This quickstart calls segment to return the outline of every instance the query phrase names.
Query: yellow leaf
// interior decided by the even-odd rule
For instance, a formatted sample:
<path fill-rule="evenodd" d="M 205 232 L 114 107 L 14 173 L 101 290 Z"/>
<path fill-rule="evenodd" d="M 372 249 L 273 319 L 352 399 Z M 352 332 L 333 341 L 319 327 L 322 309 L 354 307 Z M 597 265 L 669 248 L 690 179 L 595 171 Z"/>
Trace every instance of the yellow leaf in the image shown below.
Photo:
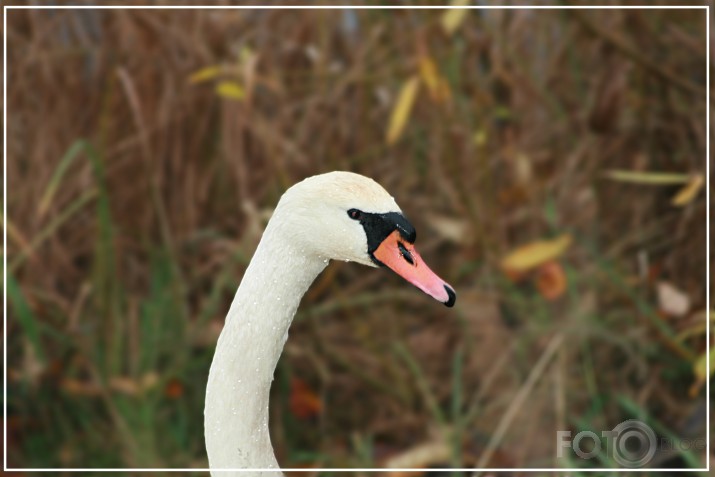
<path fill-rule="evenodd" d="M 427 86 L 430 91 L 436 91 L 439 86 L 439 75 L 436 66 L 430 57 L 426 56 L 420 57 L 419 64 L 420 74 L 424 82 Z"/>
<path fill-rule="evenodd" d="M 703 352 L 699 358 L 696 361 L 694 365 L 694 374 L 698 379 L 703 381 L 710 376 L 715 372 L 715 353 L 711 352 L 709 360 L 710 360 L 710 369 L 708 375 L 707 364 L 707 353 Z"/>
<path fill-rule="evenodd" d="M 685 206 L 693 200 L 701 189 L 704 183 L 704 178 L 702 174 L 698 174 L 691 177 L 689 181 L 674 197 L 671 202 L 672 205 L 677 206 Z"/>
<path fill-rule="evenodd" d="M 488 139 L 488 135 L 486 131 L 483 129 L 478 129 L 473 135 L 473 140 L 475 145 L 480 147 L 485 145 L 486 144 Z"/>
<path fill-rule="evenodd" d="M 618 170 L 612 170 L 604 173 L 604 176 L 610 179 L 622 182 L 627 182 L 648 185 L 674 185 L 686 183 L 691 178 L 685 174 L 650 172 L 638 172 Z"/>
<path fill-rule="evenodd" d="M 221 81 L 216 87 L 216 93 L 220 96 L 231 99 L 238 100 L 243 100 L 245 96 L 245 91 L 241 85 L 234 81 Z"/>
<path fill-rule="evenodd" d="M 240 62 L 241 64 L 245 64 L 250 62 L 254 59 L 256 55 L 254 51 L 248 46 L 244 45 L 241 49 L 239 54 Z"/>
<path fill-rule="evenodd" d="M 222 73 L 222 68 L 219 66 L 208 66 L 210 67 L 205 67 L 197 71 L 190 75 L 189 79 L 189 83 L 195 84 L 216 78 L 218 76 Z"/>
<path fill-rule="evenodd" d="M 709 354 L 706 349 L 696 360 L 693 365 L 693 372 L 695 376 L 695 381 L 690 389 L 690 395 L 692 396 L 696 395 L 699 390 L 704 383 L 712 375 L 715 370 L 715 354 L 711 349 Z M 709 374 L 708 371 L 708 360 L 709 362 Z M 709 355 L 709 361 L 708 358 L 708 353 Z"/>
<path fill-rule="evenodd" d="M 511 272 L 524 272 L 544 263 L 552 260 L 562 255 L 571 243 L 571 236 L 566 234 L 551 240 L 536 241 L 518 248 L 513 251 L 504 258 L 501 263 L 502 268 Z"/>
<path fill-rule="evenodd" d="M 422 56 L 419 61 L 420 76 L 426 85 L 433 100 L 439 103 L 443 103 L 451 97 L 451 91 L 447 82 L 440 74 L 435 64 L 429 56 Z"/>
<path fill-rule="evenodd" d="M 442 27 L 446 34 L 451 35 L 458 29 L 466 16 L 469 9 L 451 8 L 442 15 L 441 22 Z M 470 0 L 453 0 L 450 4 L 453 7 L 465 6 L 469 4 Z"/>
<path fill-rule="evenodd" d="M 419 86 L 419 78 L 413 75 L 403 86 L 401 90 L 396 104 L 392 112 L 387 133 L 386 140 L 389 145 L 394 144 L 401 136 L 412 108 Z"/>
<path fill-rule="evenodd" d="M 142 376 L 140 384 L 142 391 L 147 390 L 153 388 L 157 384 L 159 380 L 159 376 L 156 372 L 150 371 Z"/>

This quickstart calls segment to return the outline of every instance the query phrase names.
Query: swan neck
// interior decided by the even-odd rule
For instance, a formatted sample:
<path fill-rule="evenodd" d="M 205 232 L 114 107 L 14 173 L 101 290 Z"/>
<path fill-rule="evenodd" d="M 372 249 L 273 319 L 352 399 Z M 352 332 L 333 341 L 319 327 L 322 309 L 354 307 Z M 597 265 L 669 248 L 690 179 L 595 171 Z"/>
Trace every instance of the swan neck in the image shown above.
<path fill-rule="evenodd" d="M 270 222 L 236 293 L 218 341 L 208 380 L 205 405 L 205 435 L 210 468 L 274 468 L 279 476 L 278 465 L 271 445 L 268 424 L 268 412 L 270 388 L 276 366 L 288 335 L 288 329 L 302 297 L 310 285 L 327 264 L 327 259 L 305 253 L 277 234 Z M 228 475 L 224 471 L 216 475 Z"/>

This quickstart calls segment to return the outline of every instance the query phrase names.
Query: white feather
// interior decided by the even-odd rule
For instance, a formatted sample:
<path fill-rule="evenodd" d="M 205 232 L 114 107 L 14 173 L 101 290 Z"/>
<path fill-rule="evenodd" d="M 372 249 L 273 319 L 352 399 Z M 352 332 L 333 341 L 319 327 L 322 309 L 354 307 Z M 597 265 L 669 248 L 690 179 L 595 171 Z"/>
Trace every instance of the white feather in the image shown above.
<path fill-rule="evenodd" d="M 276 469 L 275 475 L 281 475 L 271 444 L 268 427 L 269 392 L 275 368 L 288 335 L 288 329 L 302 297 L 311 284 L 331 259 L 354 261 L 365 265 L 374 266 L 367 253 L 367 238 L 361 225 L 346 214 L 349 209 L 356 208 L 366 212 L 401 212 L 393 198 L 374 180 L 350 172 L 333 172 L 308 178 L 290 188 L 281 198 L 239 286 L 218 341 L 207 384 L 204 417 L 206 446 L 211 469 Z M 226 476 L 234 473 L 211 471 L 216 475 Z"/>

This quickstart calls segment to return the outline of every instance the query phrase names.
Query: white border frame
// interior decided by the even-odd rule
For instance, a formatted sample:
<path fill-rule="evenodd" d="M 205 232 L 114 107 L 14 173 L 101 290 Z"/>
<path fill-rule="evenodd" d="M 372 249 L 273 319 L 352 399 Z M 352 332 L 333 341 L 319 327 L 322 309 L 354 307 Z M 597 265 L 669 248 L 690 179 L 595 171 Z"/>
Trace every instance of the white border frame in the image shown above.
<path fill-rule="evenodd" d="M 103 6 L 81 5 L 74 6 L 39 5 L 35 6 L 3 6 L 3 218 L 3 284 L 7 284 L 7 230 L 5 223 L 7 216 L 7 32 L 7 10 L 126 9 L 184 10 L 197 9 L 211 10 L 260 9 L 302 10 L 307 9 L 379 9 L 394 10 L 407 9 L 442 10 L 454 8 L 467 9 L 499 9 L 506 10 L 527 9 L 531 10 L 646 9 L 692 9 L 705 10 L 706 33 L 706 238 L 706 316 L 707 376 L 710 376 L 710 191 L 710 15 L 710 5 L 633 5 L 621 6 L 575 5 L 557 6 L 535 5 L 519 6 L 515 5 L 463 6 L 430 5 L 424 6 L 317 5 L 235 6 L 207 6 L 197 5 L 175 6 L 137 6 L 107 5 Z M 489 472 L 598 472 L 606 471 L 617 472 L 710 472 L 710 379 L 706 379 L 706 467 L 694 469 L 640 468 L 487 468 L 480 469 L 468 468 L 421 469 L 403 468 L 390 469 L 382 468 L 280 468 L 285 472 L 375 472 L 380 471 L 403 472 L 431 471 L 436 472 L 470 471 Z M 180 468 L 176 469 L 152 468 L 7 468 L 7 290 L 3 285 L 3 337 L 4 341 L 3 392 L 3 471 L 54 472 L 132 472 L 244 472 L 274 471 L 278 469 L 222 469 Z"/>

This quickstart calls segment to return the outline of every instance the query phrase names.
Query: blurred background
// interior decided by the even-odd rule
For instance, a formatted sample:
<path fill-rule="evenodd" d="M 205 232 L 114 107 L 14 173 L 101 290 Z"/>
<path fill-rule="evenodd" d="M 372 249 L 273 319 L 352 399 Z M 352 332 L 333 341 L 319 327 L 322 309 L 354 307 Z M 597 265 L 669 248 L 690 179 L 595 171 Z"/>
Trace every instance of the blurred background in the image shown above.
<path fill-rule="evenodd" d="M 659 449 L 648 467 L 696 468 L 705 466 L 706 354 L 706 270 L 705 10 L 343 10 L 8 10 L 7 235 L 8 464 L 12 467 L 207 467 L 203 435 L 204 390 L 215 343 L 231 300 L 275 204 L 287 187 L 312 174 L 345 169 L 372 177 L 389 190 L 419 231 L 418 249 L 433 269 L 457 289 L 457 307 L 446 309 L 390 272 L 333 262 L 303 299 L 276 373 L 271 400 L 271 434 L 280 464 L 286 467 L 613 467 L 619 463 L 605 451 L 586 461 L 570 450 L 557 459 L 556 431 L 609 431 L 626 419 L 640 419 L 674 447 Z"/>

